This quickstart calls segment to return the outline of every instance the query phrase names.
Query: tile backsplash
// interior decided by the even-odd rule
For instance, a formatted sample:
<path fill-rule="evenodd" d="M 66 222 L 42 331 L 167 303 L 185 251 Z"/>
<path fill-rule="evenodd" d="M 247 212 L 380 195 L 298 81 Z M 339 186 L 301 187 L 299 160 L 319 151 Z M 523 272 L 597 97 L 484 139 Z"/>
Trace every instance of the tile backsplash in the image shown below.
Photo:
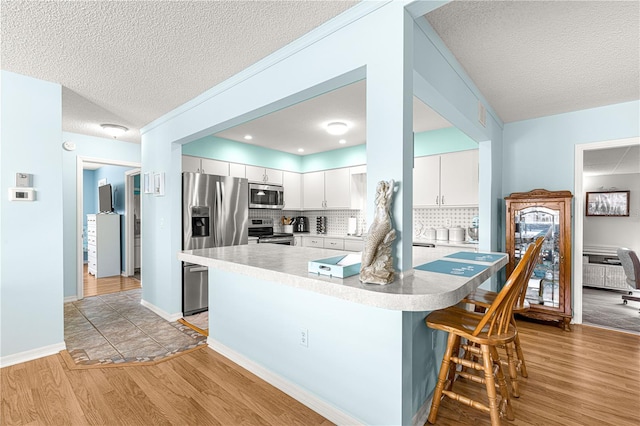
<path fill-rule="evenodd" d="M 324 210 L 302 211 L 257 209 L 249 209 L 249 218 L 273 218 L 275 231 L 282 231 L 281 218 L 293 216 L 306 216 L 309 220 L 311 234 L 316 234 L 316 218 L 324 215 L 327 219 L 327 234 L 334 235 L 346 235 L 349 217 L 357 218 L 358 225 L 357 232 L 366 233 L 367 229 L 366 216 L 362 210 Z M 478 215 L 478 207 L 450 208 L 434 207 L 436 208 L 419 208 L 413 209 L 414 232 L 421 228 L 461 227 L 466 228 L 471 226 L 473 217 Z"/>
<path fill-rule="evenodd" d="M 472 226 L 472 220 L 474 216 L 478 216 L 478 207 L 444 208 L 438 207 L 436 208 L 419 208 L 413 209 L 413 215 L 414 231 L 421 226 L 426 228 L 459 227 L 467 228 Z"/>

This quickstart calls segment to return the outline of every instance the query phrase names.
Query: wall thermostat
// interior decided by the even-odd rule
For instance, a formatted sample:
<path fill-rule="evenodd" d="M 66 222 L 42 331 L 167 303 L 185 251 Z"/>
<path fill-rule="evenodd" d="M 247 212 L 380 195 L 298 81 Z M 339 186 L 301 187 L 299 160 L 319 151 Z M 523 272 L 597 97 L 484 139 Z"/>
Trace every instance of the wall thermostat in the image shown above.
<path fill-rule="evenodd" d="M 35 201 L 36 194 L 35 189 L 31 188 L 9 188 L 9 201 Z"/>

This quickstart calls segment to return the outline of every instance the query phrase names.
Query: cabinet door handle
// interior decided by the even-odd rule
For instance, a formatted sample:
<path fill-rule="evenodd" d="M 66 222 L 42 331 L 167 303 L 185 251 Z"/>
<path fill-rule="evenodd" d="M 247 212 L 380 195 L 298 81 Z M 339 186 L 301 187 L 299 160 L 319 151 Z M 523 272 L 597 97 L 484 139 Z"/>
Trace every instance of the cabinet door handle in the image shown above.
<path fill-rule="evenodd" d="M 435 203 L 437 205 L 439 205 L 439 196 L 436 196 Z"/>
<path fill-rule="evenodd" d="M 441 205 L 444 205 L 445 204 L 444 197 L 442 194 L 441 199 Z"/>

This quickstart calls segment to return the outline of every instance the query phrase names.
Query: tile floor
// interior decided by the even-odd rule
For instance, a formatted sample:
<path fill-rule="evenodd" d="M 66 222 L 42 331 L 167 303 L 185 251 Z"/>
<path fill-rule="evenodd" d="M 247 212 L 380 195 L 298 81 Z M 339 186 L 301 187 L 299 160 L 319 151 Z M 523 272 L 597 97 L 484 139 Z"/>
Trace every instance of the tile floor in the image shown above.
<path fill-rule="evenodd" d="M 621 297 L 624 292 L 612 290 L 583 287 L 583 323 L 606 327 L 640 334 L 640 302 L 629 301 L 627 305 L 624 305 Z M 636 291 L 635 295 L 639 295 Z"/>
<path fill-rule="evenodd" d="M 65 328 L 65 342 L 69 353 L 77 364 L 97 364 L 154 361 L 197 346 L 206 344 L 206 337 L 177 322 L 168 322 L 140 304 L 142 290 L 137 289 L 122 292 L 91 297 L 64 304 Z"/>

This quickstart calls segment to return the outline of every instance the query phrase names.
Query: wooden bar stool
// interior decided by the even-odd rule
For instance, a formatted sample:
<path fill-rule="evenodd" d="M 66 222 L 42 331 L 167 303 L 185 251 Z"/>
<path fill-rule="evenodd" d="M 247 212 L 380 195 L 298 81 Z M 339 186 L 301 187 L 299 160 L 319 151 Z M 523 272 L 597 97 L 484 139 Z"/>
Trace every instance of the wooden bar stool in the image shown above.
<path fill-rule="evenodd" d="M 506 345 L 514 341 L 517 332 L 511 321 L 513 314 L 513 307 L 520 293 L 522 285 L 526 285 L 524 278 L 532 258 L 533 244 L 528 249 L 489 308 L 483 313 L 470 312 L 455 306 L 431 312 L 425 320 L 427 326 L 433 329 L 445 331 L 449 333 L 447 346 L 441 366 L 428 419 L 428 423 L 435 423 L 441 399 L 445 396 L 469 406 L 490 414 L 491 424 L 495 426 L 500 425 L 500 412 L 510 420 L 514 419 L 507 385 L 497 349 L 497 345 Z M 489 402 L 489 406 L 455 392 L 451 390 L 456 376 L 460 376 L 474 382 L 484 384 Z M 481 363 L 460 357 L 458 353 L 462 338 L 466 339 L 469 344 L 462 346 L 482 359 Z M 482 376 L 463 371 L 458 371 L 456 365 L 483 372 Z M 500 404 L 498 404 L 496 389 L 496 380 L 501 396 Z M 515 359 L 510 355 L 509 363 L 515 364 Z"/>
<path fill-rule="evenodd" d="M 524 282 L 519 295 L 513 308 L 513 313 L 511 321 L 512 325 L 517 329 L 517 325 L 515 319 L 515 314 L 524 312 L 528 310 L 530 306 L 526 298 L 526 294 L 527 284 L 537 264 L 542 245 L 544 241 L 544 237 L 538 237 L 533 245 L 533 250 L 531 254 L 531 259 L 525 272 Z M 521 347 L 518 333 L 517 332 L 513 344 L 514 348 L 507 344 L 504 350 L 508 353 L 514 349 L 517 361 L 514 367 L 513 363 L 509 365 L 509 374 L 512 386 L 513 396 L 518 397 L 520 396 L 517 372 L 518 370 L 523 378 L 528 377 L 524 355 Z M 478 289 L 468 295 L 461 301 L 462 303 L 473 304 L 484 311 L 491 306 L 498 294 L 492 291 Z"/>

